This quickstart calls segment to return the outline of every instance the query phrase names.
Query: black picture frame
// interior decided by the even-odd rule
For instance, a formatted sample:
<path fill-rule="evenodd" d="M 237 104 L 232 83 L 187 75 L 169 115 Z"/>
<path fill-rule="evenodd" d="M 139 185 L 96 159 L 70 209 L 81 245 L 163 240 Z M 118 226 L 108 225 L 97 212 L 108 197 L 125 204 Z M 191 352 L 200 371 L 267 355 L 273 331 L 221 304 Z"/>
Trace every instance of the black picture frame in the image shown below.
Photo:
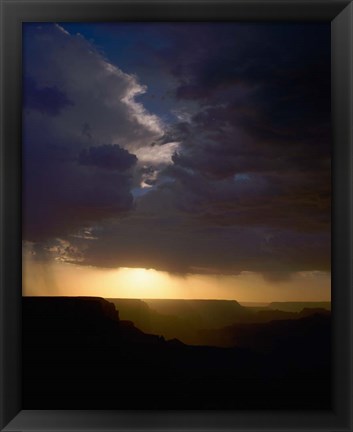
<path fill-rule="evenodd" d="M 0 0 L 1 10 L 1 241 L 1 361 L 0 368 L 1 406 L 0 425 L 2 431 L 97 430 L 135 431 L 149 430 L 164 431 L 279 430 L 352 431 L 352 296 L 352 193 L 353 131 L 352 125 L 353 84 L 353 3 L 346 0 L 317 0 L 297 1 L 289 0 L 207 1 L 151 1 L 147 0 L 113 1 L 86 0 L 64 1 Z M 333 361 L 333 408 L 331 412 L 261 411 L 162 411 L 30 411 L 21 409 L 21 298 L 22 292 L 21 261 L 21 23 L 32 21 L 120 21 L 126 21 L 289 21 L 330 21 L 332 32 L 332 101 L 333 147 L 332 266 Z"/>

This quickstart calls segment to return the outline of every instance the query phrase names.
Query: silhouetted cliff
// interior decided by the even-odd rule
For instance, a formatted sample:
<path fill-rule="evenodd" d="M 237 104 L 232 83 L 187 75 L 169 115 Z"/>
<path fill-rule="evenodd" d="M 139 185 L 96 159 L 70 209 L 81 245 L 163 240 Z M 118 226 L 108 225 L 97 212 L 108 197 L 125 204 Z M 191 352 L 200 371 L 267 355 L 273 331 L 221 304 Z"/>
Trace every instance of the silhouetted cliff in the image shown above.
<path fill-rule="evenodd" d="M 188 346 L 177 340 L 166 341 L 163 337 L 144 333 L 131 322 L 121 319 L 113 304 L 98 298 L 23 298 L 23 409 L 303 409 L 330 409 L 330 357 L 329 353 L 330 333 L 329 318 L 324 316 L 274 322 L 266 324 L 230 326 L 229 331 L 236 336 L 237 346 L 226 348 L 210 346 Z"/>

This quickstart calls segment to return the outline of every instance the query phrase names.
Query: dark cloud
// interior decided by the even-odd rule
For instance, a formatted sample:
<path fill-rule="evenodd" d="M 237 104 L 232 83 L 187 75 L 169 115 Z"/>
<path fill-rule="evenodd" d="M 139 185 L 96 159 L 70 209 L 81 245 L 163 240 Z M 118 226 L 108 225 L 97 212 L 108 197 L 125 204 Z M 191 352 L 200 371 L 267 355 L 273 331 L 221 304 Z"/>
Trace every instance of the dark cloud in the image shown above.
<path fill-rule="evenodd" d="M 191 49 L 185 48 L 184 74 L 178 69 L 176 76 L 179 80 L 180 84 L 176 91 L 177 98 L 195 100 L 205 107 L 197 120 L 202 124 L 213 124 L 213 118 L 243 129 L 250 135 L 267 142 L 276 142 L 288 145 L 302 139 L 316 139 L 326 137 L 326 146 L 329 135 L 330 99 L 330 30 L 327 24 L 262 24 L 255 26 L 226 26 L 222 29 L 210 27 L 208 38 L 208 53 L 195 58 Z"/>
<path fill-rule="evenodd" d="M 134 95 L 144 91 L 136 78 L 124 73 L 118 68 L 107 62 L 99 52 L 81 36 L 68 34 L 62 27 L 51 24 L 31 24 L 24 30 L 24 69 L 26 78 L 24 88 L 23 145 L 23 206 L 24 210 L 23 239 L 44 243 L 55 237 L 63 238 L 93 224 L 106 219 L 123 217 L 133 209 L 133 197 L 131 193 L 134 183 L 139 182 L 139 170 L 133 170 L 138 160 L 131 149 L 144 149 L 153 140 L 159 139 L 160 135 L 156 118 L 148 114 L 134 99 Z"/>
<path fill-rule="evenodd" d="M 193 55 L 193 40 L 185 48 L 181 66 L 172 70 L 179 83 L 176 92 L 176 99 L 196 102 L 199 107 L 192 115 L 189 122 L 176 124 L 169 133 L 180 139 L 181 144 L 173 158 L 174 166 L 167 169 L 165 175 L 175 180 L 167 185 L 179 198 L 177 207 L 199 219 L 199 223 L 212 224 L 216 226 L 251 226 L 274 227 L 302 232 L 326 232 L 330 225 L 331 189 L 330 149 L 331 145 L 330 116 L 330 30 L 327 24 L 271 24 L 209 26 L 204 36 L 207 40 L 207 52 L 198 51 L 198 55 Z"/>
<path fill-rule="evenodd" d="M 118 145 L 103 145 L 96 147 L 91 147 L 87 149 L 83 149 L 79 155 L 78 161 L 81 165 L 94 166 L 110 170 L 126 171 L 133 167 L 137 160 L 137 157 L 126 150 L 122 148 Z"/>
<path fill-rule="evenodd" d="M 109 170 L 105 173 L 80 165 L 74 161 L 61 161 L 57 159 L 54 151 L 52 155 L 47 154 L 33 153 L 26 151 L 24 194 L 24 238 L 33 241 L 40 241 L 48 238 L 64 236 L 76 231 L 80 227 L 89 225 L 99 220 L 114 217 L 120 217 L 133 208 L 133 199 L 130 192 L 131 184 L 131 174 L 127 173 L 123 174 Z"/>
<path fill-rule="evenodd" d="M 54 87 L 74 103 L 70 116 L 64 108 L 45 125 L 37 116 L 38 109 L 31 107 L 25 121 L 26 231 L 30 238 L 65 235 L 67 243 L 57 253 L 79 264 L 106 267 L 149 267 L 181 274 L 191 273 L 238 274 L 243 271 L 260 272 L 270 281 L 284 280 L 297 271 L 330 271 L 331 152 L 330 129 L 330 28 L 328 23 L 285 24 L 209 23 L 140 24 L 108 25 L 121 57 L 116 58 L 142 74 L 158 96 L 149 103 L 135 77 L 126 74 L 96 54 L 86 54 L 93 48 L 82 38 L 71 38 L 57 28 L 46 33 L 46 40 L 51 39 L 56 57 L 45 56 L 40 64 L 48 69 L 33 66 L 39 88 Z M 142 103 L 148 103 L 160 113 L 166 112 L 168 127 L 160 127 L 159 119 L 146 113 Z M 72 235 L 89 224 L 91 228 L 89 237 Z M 130 192 L 132 186 L 137 189 L 135 205 Z M 138 104 L 131 96 L 140 95 Z"/>
<path fill-rule="evenodd" d="M 290 229 L 300 232 L 327 231 L 330 226 L 330 218 L 331 198 L 329 189 L 329 176 L 323 177 L 315 173 L 311 175 L 305 174 L 301 176 L 289 172 L 287 176 L 275 173 L 265 175 L 257 173 L 237 174 L 235 176 L 222 179 L 207 178 L 190 170 L 175 166 L 168 170 L 168 175 L 175 180 L 168 183 L 163 187 L 169 189 L 171 194 L 177 196 L 176 205 L 178 209 L 190 215 L 193 219 L 197 218 L 200 224 L 212 224 L 216 226 L 252 226 L 273 227 Z"/>
<path fill-rule="evenodd" d="M 73 102 L 68 98 L 66 94 L 55 86 L 47 86 L 39 87 L 33 78 L 25 76 L 23 84 L 23 99 L 24 107 L 28 109 L 32 109 L 51 116 L 56 116 L 63 110 L 73 105 Z"/>
<path fill-rule="evenodd" d="M 238 274 L 244 271 L 262 272 L 267 279 L 284 280 L 292 273 L 311 270 L 330 271 L 330 253 L 326 246 L 329 241 L 329 234 L 324 232 L 305 232 L 297 233 L 284 228 L 249 225 L 237 226 L 222 226 L 212 223 L 200 223 L 196 213 L 194 218 L 185 214 L 174 207 L 175 195 L 167 191 L 152 191 L 149 197 L 145 196 L 140 200 L 138 207 L 129 217 L 114 223 L 102 225 L 92 232 L 98 240 L 85 243 L 86 250 L 81 264 L 115 268 L 132 266 L 150 268 L 181 274 L 193 273 L 216 274 Z M 82 247 L 82 242 L 72 238 L 73 243 Z"/>

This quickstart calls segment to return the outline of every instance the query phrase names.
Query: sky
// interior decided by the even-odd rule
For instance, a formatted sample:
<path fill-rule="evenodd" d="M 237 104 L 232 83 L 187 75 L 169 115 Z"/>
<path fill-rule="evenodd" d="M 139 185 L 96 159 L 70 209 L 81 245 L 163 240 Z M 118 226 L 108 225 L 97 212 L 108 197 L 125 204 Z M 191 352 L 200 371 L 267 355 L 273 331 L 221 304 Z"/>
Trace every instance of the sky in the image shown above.
<path fill-rule="evenodd" d="M 331 225 L 330 23 L 202 23 L 25 23 L 23 29 L 23 295 L 91 295 L 107 297 L 168 298 L 227 298 L 243 301 L 330 300 Z"/>

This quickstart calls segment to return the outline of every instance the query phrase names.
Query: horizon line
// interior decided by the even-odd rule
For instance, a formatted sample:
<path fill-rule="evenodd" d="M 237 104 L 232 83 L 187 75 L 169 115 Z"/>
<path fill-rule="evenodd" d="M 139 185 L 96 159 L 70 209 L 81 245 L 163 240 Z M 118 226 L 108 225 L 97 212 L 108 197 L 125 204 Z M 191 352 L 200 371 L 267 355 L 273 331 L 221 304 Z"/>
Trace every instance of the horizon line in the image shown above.
<path fill-rule="evenodd" d="M 239 303 L 256 304 L 285 303 L 331 303 L 331 300 L 305 300 L 301 299 L 295 300 L 281 300 L 259 301 L 253 301 L 221 298 L 159 298 L 153 297 L 149 298 L 135 297 L 107 297 L 96 295 L 38 295 L 26 295 L 22 294 L 22 297 L 61 297 L 84 298 L 100 298 L 108 300 L 114 299 L 125 300 L 142 300 L 140 301 L 156 300 L 181 301 L 179 300 L 188 301 L 234 301 Z"/>

